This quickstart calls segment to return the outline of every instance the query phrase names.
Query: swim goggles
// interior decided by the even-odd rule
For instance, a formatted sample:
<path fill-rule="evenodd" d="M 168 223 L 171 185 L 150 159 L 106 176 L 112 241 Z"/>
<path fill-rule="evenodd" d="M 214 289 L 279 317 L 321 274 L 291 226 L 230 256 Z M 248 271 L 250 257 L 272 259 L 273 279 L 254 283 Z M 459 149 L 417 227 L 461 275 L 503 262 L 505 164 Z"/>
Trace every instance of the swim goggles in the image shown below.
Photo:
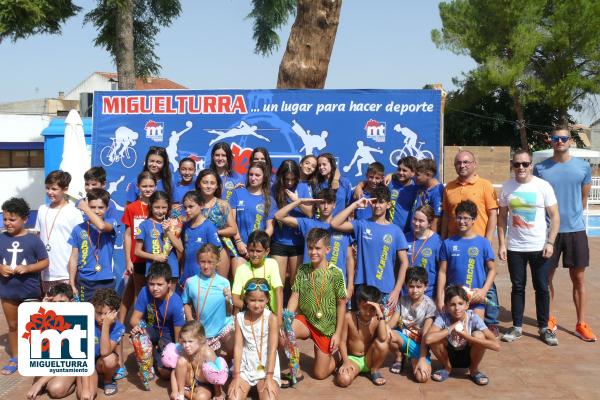
<path fill-rule="evenodd" d="M 263 283 L 257 284 L 253 282 L 251 283 L 249 283 L 246 288 L 246 292 L 255 291 L 258 289 L 262 291 L 263 292 L 268 293 L 269 291 L 269 286 Z"/>

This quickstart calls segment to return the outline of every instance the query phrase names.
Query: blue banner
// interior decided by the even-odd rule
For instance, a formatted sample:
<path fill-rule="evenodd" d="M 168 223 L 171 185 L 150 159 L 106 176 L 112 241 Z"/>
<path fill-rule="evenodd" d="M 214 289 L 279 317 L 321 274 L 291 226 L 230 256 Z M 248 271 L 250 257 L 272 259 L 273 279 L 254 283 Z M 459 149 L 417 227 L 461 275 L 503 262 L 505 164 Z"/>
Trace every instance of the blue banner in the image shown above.
<path fill-rule="evenodd" d="M 142 171 L 145 155 L 151 146 L 166 147 L 172 171 L 177 171 L 179 159 L 190 157 L 196 161 L 197 171 L 209 166 L 211 146 L 220 141 L 229 142 L 234 155 L 234 169 L 241 174 L 246 171 L 250 154 L 255 147 L 266 147 L 269 151 L 275 168 L 285 159 L 299 160 L 306 154 L 334 153 L 340 172 L 355 184 L 361 180 L 369 163 L 380 160 L 388 172 L 395 171 L 398 158 L 409 155 L 439 160 L 440 142 L 441 92 L 436 90 L 166 90 L 162 91 L 112 91 L 95 93 L 93 113 L 92 165 L 103 166 L 107 172 L 107 188 L 120 209 L 125 206 L 125 188 Z"/>

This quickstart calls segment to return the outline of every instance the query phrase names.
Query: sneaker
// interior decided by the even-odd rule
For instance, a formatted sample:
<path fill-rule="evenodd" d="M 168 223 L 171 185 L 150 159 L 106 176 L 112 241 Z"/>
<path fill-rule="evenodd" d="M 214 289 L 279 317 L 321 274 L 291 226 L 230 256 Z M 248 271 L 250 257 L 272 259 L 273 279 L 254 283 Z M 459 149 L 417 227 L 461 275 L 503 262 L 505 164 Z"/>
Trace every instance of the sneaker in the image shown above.
<path fill-rule="evenodd" d="M 522 328 L 513 326 L 514 327 L 511 327 L 509 331 L 508 331 L 502 335 L 501 340 L 505 342 L 512 342 L 521 338 L 522 336 Z"/>
<path fill-rule="evenodd" d="M 549 318 L 548 323 L 548 330 L 549 328 L 552 332 L 556 332 L 558 328 L 557 327 L 557 321 L 555 317 L 551 315 Z"/>
<path fill-rule="evenodd" d="M 556 336 L 556 333 L 554 332 L 549 328 L 543 328 L 539 330 L 540 338 L 540 339 L 548 345 L 551 346 L 557 346 L 558 344 L 558 340 Z"/>
<path fill-rule="evenodd" d="M 584 322 L 580 323 L 579 322 L 576 326 L 575 335 L 585 341 L 592 342 L 596 341 L 597 339 L 596 337 L 589 326 Z"/>
<path fill-rule="evenodd" d="M 500 334 L 499 330 L 498 325 L 492 324 L 493 325 L 489 325 L 488 328 L 497 340 L 498 339 L 500 338 Z"/>

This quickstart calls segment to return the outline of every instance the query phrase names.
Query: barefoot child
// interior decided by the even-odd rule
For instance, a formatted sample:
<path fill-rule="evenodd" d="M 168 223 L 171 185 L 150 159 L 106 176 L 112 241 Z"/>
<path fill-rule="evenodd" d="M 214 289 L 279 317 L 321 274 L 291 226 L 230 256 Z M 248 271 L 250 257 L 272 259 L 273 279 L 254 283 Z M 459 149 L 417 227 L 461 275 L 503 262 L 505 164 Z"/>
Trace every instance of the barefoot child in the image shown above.
<path fill-rule="evenodd" d="M 244 298 L 245 310 L 238 313 L 235 319 L 235 340 L 233 380 L 230 385 L 228 395 L 232 400 L 246 399 L 249 391 L 253 385 L 257 387 L 260 400 L 278 399 L 278 387 L 280 383 L 280 375 L 279 360 L 277 354 L 278 332 L 278 325 L 276 316 L 265 307 L 269 301 L 269 286 L 266 280 L 262 278 L 251 278 L 244 287 Z"/>
<path fill-rule="evenodd" d="M 444 298 L 445 310 L 435 320 L 431 328 L 424 338 L 424 342 L 429 346 L 436 357 L 442 364 L 444 368 L 432 373 L 432 380 L 440 382 L 447 380 L 453 368 L 468 368 L 470 379 L 478 385 L 483 386 L 489 383 L 488 377 L 478 370 L 486 349 L 499 351 L 500 346 L 492 332 L 488 329 L 479 315 L 469 309 L 467 293 L 462 286 L 454 285 L 446 289 Z"/>
<path fill-rule="evenodd" d="M 215 352 L 222 350 L 230 360 L 233 355 L 234 321 L 231 315 L 232 311 L 231 290 L 229 281 L 215 272 L 219 261 L 220 250 L 214 245 L 206 243 L 197 251 L 197 258 L 200 269 L 199 274 L 189 278 L 186 282 L 182 295 L 186 320 L 191 322 L 194 318 L 202 324 L 208 346 Z"/>
<path fill-rule="evenodd" d="M 368 373 L 371 381 L 377 386 L 383 386 L 386 382 L 379 370 L 388 352 L 388 331 L 384 316 L 380 305 L 381 293 L 378 289 L 372 286 L 362 285 L 356 294 L 357 298 L 358 310 L 346 313 L 340 346 L 340 352 L 343 362 L 333 382 L 342 387 L 348 387 L 360 373 Z"/>
<path fill-rule="evenodd" d="M 314 350 L 314 378 L 321 380 L 331 375 L 335 367 L 335 361 L 333 355 L 337 351 L 340 344 L 346 307 L 346 295 L 344 279 L 341 270 L 332 264 L 327 262 L 326 255 L 330 250 L 330 233 L 322 228 L 315 228 L 309 232 L 307 238 L 310 263 L 301 265 L 297 273 L 292 289 L 292 294 L 288 303 L 289 312 L 298 312 L 292 326 L 297 340 L 305 340 L 311 338 L 315 345 Z M 282 382 L 282 387 L 290 387 L 290 381 Z M 298 370 L 297 381 L 301 381 L 303 377 Z"/>
<path fill-rule="evenodd" d="M 17 371 L 18 349 L 18 307 L 24 300 L 31 299 L 39 300 L 41 296 L 40 285 L 40 272 L 49 266 L 48 253 L 39 237 L 28 232 L 25 227 L 30 211 L 28 204 L 22 198 L 12 198 L 2 203 L 3 219 L 6 232 L 0 234 L 0 297 L 4 314 L 8 325 L 8 347 L 11 357 L 6 365 L 1 370 L 3 375 L 10 375 Z"/>
<path fill-rule="evenodd" d="M 77 398 L 94 398 L 98 384 L 99 375 L 102 375 L 104 392 L 105 396 L 110 396 L 115 395 L 118 391 L 117 385 L 113 378 L 114 373 L 119 367 L 119 357 L 116 351 L 119 344 L 125 332 L 125 328 L 117 319 L 117 315 L 120 303 L 120 299 L 117 294 L 113 289 L 103 288 L 97 290 L 91 300 L 95 310 L 95 352 L 96 368 L 92 376 L 77 377 Z"/>
<path fill-rule="evenodd" d="M 76 377 L 72 376 L 43 376 L 34 378 L 33 384 L 25 396 L 29 400 L 35 400 L 45 392 L 51 399 L 60 399 L 68 396 L 75 391 L 76 385 Z M 48 302 L 70 302 L 74 301 L 74 294 L 70 285 L 64 283 L 60 283 L 52 287 L 47 294 L 43 301 Z"/>
<path fill-rule="evenodd" d="M 396 355 L 396 360 L 390 368 L 390 372 L 400 374 L 402 369 L 402 358 L 403 354 L 411 363 L 413 373 L 417 382 L 424 383 L 429 379 L 431 368 L 428 347 L 422 343 L 422 338 L 428 331 L 431 326 L 436 314 L 436 307 L 433 301 L 425 293 L 428 283 L 428 274 L 424 267 L 412 267 L 407 270 L 406 285 L 408 289 L 408 295 L 402 296 L 394 314 L 388 324 L 392 328 L 391 337 L 391 346 Z"/>
<path fill-rule="evenodd" d="M 135 304 L 130 323 L 132 327 L 131 334 L 143 333 L 144 328 L 138 325 L 143 318 L 147 325 L 146 332 L 155 347 L 154 356 L 154 366 L 160 377 L 164 379 L 169 379 L 172 370 L 163 365 L 160 357 L 163 349 L 169 343 L 175 341 L 185 321 L 182 301 L 180 296 L 169 289 L 169 282 L 171 278 L 171 269 L 168 263 L 152 263 L 147 276 L 147 284 L 141 291 Z"/>
<path fill-rule="evenodd" d="M 179 340 L 183 350 L 182 355 L 178 358 L 176 367 L 174 371 L 177 386 L 172 388 L 172 394 L 170 398 L 180 400 L 186 399 L 195 400 L 224 399 L 221 386 L 216 385 L 214 386 L 209 383 L 204 375 L 202 365 L 207 362 L 215 361 L 216 357 L 214 352 L 207 343 L 204 329 L 201 323 L 194 321 L 187 321 L 181 329 Z"/>

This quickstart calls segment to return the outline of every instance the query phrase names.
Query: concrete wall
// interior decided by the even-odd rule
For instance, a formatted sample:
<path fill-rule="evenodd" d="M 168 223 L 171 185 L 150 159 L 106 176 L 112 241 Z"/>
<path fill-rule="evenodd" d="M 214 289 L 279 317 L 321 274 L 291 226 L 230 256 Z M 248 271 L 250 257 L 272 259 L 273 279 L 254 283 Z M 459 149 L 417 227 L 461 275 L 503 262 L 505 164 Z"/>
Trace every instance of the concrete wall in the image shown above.
<path fill-rule="evenodd" d="M 97 74 L 93 74 L 70 91 L 65 95 L 65 99 L 70 100 L 75 100 L 79 101 L 80 97 L 80 93 L 89 92 L 87 93 L 92 93 L 95 91 L 107 91 L 112 90 L 110 81 L 104 77 Z"/>

